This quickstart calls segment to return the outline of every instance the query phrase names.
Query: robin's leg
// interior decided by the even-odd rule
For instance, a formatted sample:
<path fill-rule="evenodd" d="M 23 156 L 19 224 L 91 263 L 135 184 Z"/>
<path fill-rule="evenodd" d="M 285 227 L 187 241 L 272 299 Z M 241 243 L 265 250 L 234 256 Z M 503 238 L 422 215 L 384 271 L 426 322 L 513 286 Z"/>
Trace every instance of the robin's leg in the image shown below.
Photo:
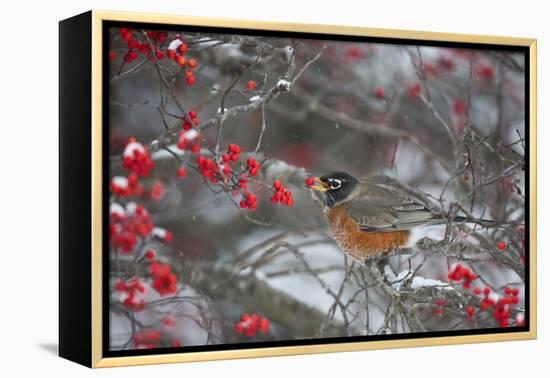
<path fill-rule="evenodd" d="M 363 265 L 367 266 L 371 266 L 375 265 L 381 273 L 383 277 L 384 282 L 387 282 L 385 271 L 387 266 L 391 267 L 389 263 L 389 258 L 393 256 L 400 255 L 409 255 L 413 253 L 413 248 L 396 248 L 377 256 L 373 256 L 368 258 L 364 260 Z"/>

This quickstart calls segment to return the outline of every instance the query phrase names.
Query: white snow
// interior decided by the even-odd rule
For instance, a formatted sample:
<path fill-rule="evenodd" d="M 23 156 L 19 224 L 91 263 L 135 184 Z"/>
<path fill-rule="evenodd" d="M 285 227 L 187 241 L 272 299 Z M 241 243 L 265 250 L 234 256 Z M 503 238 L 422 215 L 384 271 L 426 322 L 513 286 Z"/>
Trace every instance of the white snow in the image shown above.
<path fill-rule="evenodd" d="M 190 129 L 184 133 L 185 138 L 189 141 L 191 141 L 198 137 L 199 136 L 199 132 L 195 129 Z"/>
<path fill-rule="evenodd" d="M 447 283 L 434 279 L 427 278 L 420 276 L 414 276 L 410 285 L 413 290 L 424 287 L 437 287 L 441 288 L 445 290 L 455 290 L 452 286 Z M 397 276 L 393 273 L 390 267 L 387 264 L 384 268 L 384 276 L 391 282 L 391 286 L 396 289 L 400 289 L 412 272 L 408 270 L 404 270 L 397 274 Z"/>
<path fill-rule="evenodd" d="M 277 83 L 277 87 L 284 87 L 284 88 L 287 92 L 290 88 L 290 83 L 289 81 L 284 79 L 280 79 Z"/>
<path fill-rule="evenodd" d="M 177 50 L 177 49 L 183 42 L 179 39 L 173 39 L 175 40 L 171 41 L 168 47 L 169 50 Z"/>
<path fill-rule="evenodd" d="M 129 202 L 126 206 L 126 210 L 128 214 L 134 214 L 137 207 L 137 204 L 134 202 Z"/>
<path fill-rule="evenodd" d="M 110 214 L 115 214 L 121 216 L 125 216 L 126 212 L 123 206 L 115 202 L 113 202 L 110 206 Z"/>
<path fill-rule="evenodd" d="M 128 180 L 126 177 L 120 176 L 116 176 L 112 178 L 112 183 L 113 185 L 122 189 L 126 189 L 128 186 Z"/>
<path fill-rule="evenodd" d="M 146 153 L 146 149 L 145 148 L 141 143 L 135 142 L 130 142 L 126 147 L 123 153 L 123 157 L 133 157 L 134 155 L 134 151 L 138 151 L 142 153 Z"/>
<path fill-rule="evenodd" d="M 261 99 L 262 98 L 258 95 L 256 95 L 252 97 L 248 100 L 251 102 L 255 102 Z"/>
<path fill-rule="evenodd" d="M 488 298 L 496 303 L 499 301 L 500 297 L 500 295 L 494 292 L 491 292 L 488 296 Z"/>
<path fill-rule="evenodd" d="M 221 114 L 222 113 L 222 109 L 221 107 L 217 109 L 217 114 Z M 224 114 L 227 110 L 227 108 L 223 108 L 223 112 Z"/>
<path fill-rule="evenodd" d="M 284 54 L 285 53 L 287 60 L 290 60 L 291 57 L 293 52 L 293 48 L 290 46 L 286 46 L 283 50 Z"/>
<path fill-rule="evenodd" d="M 445 290 L 455 290 L 452 286 L 447 283 L 434 279 L 426 278 L 419 276 L 415 276 L 412 281 L 411 284 L 411 289 L 415 289 L 423 287 L 438 287 Z"/>
<path fill-rule="evenodd" d="M 152 229 L 151 234 L 153 236 L 155 236 L 162 239 L 164 238 L 166 234 L 166 230 L 162 228 L 158 228 L 156 227 Z"/>

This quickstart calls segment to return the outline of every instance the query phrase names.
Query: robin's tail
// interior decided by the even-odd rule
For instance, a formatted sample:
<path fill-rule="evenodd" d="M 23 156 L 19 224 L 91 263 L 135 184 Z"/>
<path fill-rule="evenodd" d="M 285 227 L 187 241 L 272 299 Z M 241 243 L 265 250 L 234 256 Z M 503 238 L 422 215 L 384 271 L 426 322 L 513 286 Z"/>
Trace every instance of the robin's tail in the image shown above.
<path fill-rule="evenodd" d="M 467 223 L 482 223 L 487 226 L 491 226 L 495 224 L 495 222 L 496 221 L 482 218 L 474 218 L 457 215 L 458 216 L 455 216 L 453 220 L 454 222 Z M 440 222 L 437 223 L 446 223 L 448 220 L 448 218 L 438 215 L 436 219 Z"/>

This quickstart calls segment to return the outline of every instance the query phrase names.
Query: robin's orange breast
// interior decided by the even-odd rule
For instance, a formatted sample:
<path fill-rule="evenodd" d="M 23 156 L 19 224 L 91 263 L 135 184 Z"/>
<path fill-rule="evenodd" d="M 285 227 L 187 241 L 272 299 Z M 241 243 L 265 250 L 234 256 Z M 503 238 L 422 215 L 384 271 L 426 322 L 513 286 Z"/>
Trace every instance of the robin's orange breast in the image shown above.
<path fill-rule="evenodd" d="M 363 261 L 370 257 L 376 256 L 396 248 L 401 247 L 407 244 L 409 237 L 409 231 L 373 232 L 368 232 L 361 230 L 359 226 L 342 206 L 335 206 L 327 211 L 327 218 L 335 238 L 338 244 L 343 251 L 358 261 Z"/>

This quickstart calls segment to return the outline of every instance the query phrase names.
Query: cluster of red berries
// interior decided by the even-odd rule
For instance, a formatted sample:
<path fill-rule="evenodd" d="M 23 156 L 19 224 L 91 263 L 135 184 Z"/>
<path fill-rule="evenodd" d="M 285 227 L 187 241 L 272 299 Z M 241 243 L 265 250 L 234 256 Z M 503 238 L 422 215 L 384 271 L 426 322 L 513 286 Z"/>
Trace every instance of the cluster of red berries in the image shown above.
<path fill-rule="evenodd" d="M 129 177 L 116 176 L 112 178 L 110 184 L 111 192 L 115 195 L 122 197 L 128 197 L 133 195 L 140 197 L 144 192 L 143 184 L 142 186 L 138 181 L 138 177 L 136 173 L 132 172 L 127 176 Z"/>
<path fill-rule="evenodd" d="M 270 198 L 270 203 L 275 204 L 280 203 L 289 207 L 293 205 L 294 201 L 293 200 L 292 193 L 283 186 L 280 180 L 275 180 L 272 186 L 273 190 L 273 194 Z"/>
<path fill-rule="evenodd" d="M 268 319 L 262 317 L 256 314 L 248 315 L 250 314 L 242 314 L 239 321 L 235 325 L 235 331 L 248 337 L 252 337 L 256 335 L 257 332 L 266 333 L 269 329 L 269 323 Z"/>
<path fill-rule="evenodd" d="M 145 292 L 145 288 L 141 282 L 138 277 L 134 277 L 126 281 L 121 279 L 115 283 L 114 288 L 115 291 L 127 294 L 123 301 L 123 305 L 136 312 L 142 310 L 144 306 L 144 299 L 138 298 L 140 293 L 142 294 Z"/>
<path fill-rule="evenodd" d="M 484 298 L 482 300 L 480 304 L 480 309 L 483 311 L 493 309 L 493 317 L 501 327 L 506 327 L 510 325 L 509 318 L 510 313 L 513 307 L 519 303 L 519 290 L 516 288 L 512 288 L 508 287 L 504 289 L 504 296 L 502 297 L 491 298 L 491 290 L 486 286 L 483 291 Z M 477 295 L 481 294 L 481 289 L 476 288 L 473 293 Z"/>
<path fill-rule="evenodd" d="M 186 78 L 186 83 L 191 86 L 192 86 L 196 83 L 196 79 L 194 75 L 193 70 L 197 67 L 198 63 L 196 59 L 192 58 L 186 59 L 185 55 L 188 51 L 188 45 L 183 41 L 183 37 L 180 35 L 170 43 L 168 49 L 167 53 L 167 57 L 174 60 L 182 69 L 185 68 L 184 74 Z"/>
<path fill-rule="evenodd" d="M 184 131 L 190 130 L 193 126 L 193 125 L 197 126 L 199 122 L 198 119 L 198 115 L 197 111 L 190 111 L 189 110 L 188 115 L 189 118 L 191 122 L 189 122 L 189 120 L 185 119 L 184 119 L 182 127 Z"/>
<path fill-rule="evenodd" d="M 435 303 L 437 307 L 434 310 L 434 314 L 439 316 L 442 315 L 442 308 L 445 304 L 445 301 L 442 299 L 440 298 L 436 300 Z"/>
<path fill-rule="evenodd" d="M 123 152 L 122 157 L 122 167 L 133 172 L 140 176 L 147 176 L 154 165 L 150 158 L 147 150 L 143 144 L 137 142 L 134 138 L 130 138 L 127 143 Z"/>
<path fill-rule="evenodd" d="M 164 296 L 174 294 L 177 292 L 177 279 L 176 275 L 172 273 L 168 264 L 159 264 L 156 260 L 151 260 L 149 267 L 149 272 L 153 280 L 151 287 L 159 293 L 159 295 Z"/>
<path fill-rule="evenodd" d="M 248 183 L 248 179 L 246 175 L 245 174 L 241 174 L 241 176 L 240 176 L 237 184 L 240 189 L 247 189 Z"/>
<path fill-rule="evenodd" d="M 133 38 L 132 30 L 127 28 L 120 28 L 119 32 L 121 37 L 128 47 L 128 50 L 123 58 L 126 63 L 130 63 L 138 57 L 137 51 L 144 55 L 147 55 L 149 60 L 153 60 L 150 47 L 146 41 L 142 43 Z M 155 55 L 156 59 L 160 60 L 164 57 L 164 53 L 156 46 L 164 44 L 166 37 L 166 33 L 162 32 L 150 32 L 152 31 L 146 33 L 151 40 L 154 47 Z M 115 57 L 114 52 L 110 52 L 109 57 L 112 61 Z"/>
<path fill-rule="evenodd" d="M 243 199 L 239 202 L 239 206 L 244 209 L 246 208 L 252 210 L 256 210 L 257 206 L 257 196 L 248 192 L 244 192 L 243 195 Z"/>
<path fill-rule="evenodd" d="M 247 161 L 248 172 L 250 176 L 255 176 L 258 174 L 260 166 L 260 164 L 256 159 L 252 157 L 248 157 L 246 163 Z"/>
<path fill-rule="evenodd" d="M 448 280 L 458 282 L 462 281 L 462 285 L 464 289 L 468 289 L 473 281 L 478 278 L 473 271 L 467 267 L 463 266 L 460 264 L 456 264 L 451 267 L 448 273 Z"/>
<path fill-rule="evenodd" d="M 135 40 L 131 29 L 125 28 L 120 28 L 119 32 L 122 39 L 126 44 L 128 49 L 123 59 L 126 63 L 130 63 L 138 58 L 138 52 L 147 56 L 152 62 L 155 58 L 161 61 L 165 55 L 159 46 L 162 46 L 166 41 L 167 35 L 163 32 L 148 31 L 147 34 L 153 46 L 154 52 L 154 58 L 151 53 L 151 49 L 147 41 L 142 42 Z M 187 59 L 185 55 L 188 51 L 188 46 L 184 41 L 182 36 L 178 35 L 169 45 L 166 54 L 167 57 L 172 60 L 183 69 L 187 84 L 193 86 L 196 82 L 196 78 L 193 71 L 198 65 L 197 60 L 193 58 Z M 114 51 L 109 51 L 109 60 L 114 60 L 116 56 Z"/>
<path fill-rule="evenodd" d="M 241 150 L 240 146 L 239 146 L 235 144 L 229 144 L 227 149 L 227 153 L 226 153 L 222 155 L 222 161 L 226 163 L 233 161 L 233 162 L 238 160 Z"/>
<path fill-rule="evenodd" d="M 151 217 L 148 211 L 141 205 L 137 205 L 134 203 L 129 203 L 125 209 L 118 205 L 119 209 L 111 207 L 109 230 L 109 236 L 113 247 L 118 248 L 122 253 L 129 254 L 133 249 L 137 242 L 137 237 L 144 238 L 150 234 L 153 229 L 153 225 Z"/>
<path fill-rule="evenodd" d="M 157 347 L 161 341 L 161 335 L 159 331 L 154 329 L 145 329 L 133 335 L 132 340 L 136 349 L 149 349 Z"/>
<path fill-rule="evenodd" d="M 168 328 L 172 328 L 175 326 L 176 322 L 173 316 L 168 314 L 168 315 L 163 316 L 162 320 L 161 318 L 161 323 L 164 327 Z"/>
<path fill-rule="evenodd" d="M 218 165 L 213 159 L 205 157 L 206 156 L 198 155 L 196 161 L 198 169 L 202 176 L 209 180 L 212 183 L 218 183 L 218 175 L 219 169 Z"/>
<path fill-rule="evenodd" d="M 179 132 L 178 137 L 176 142 L 176 146 L 181 150 L 188 150 L 192 153 L 199 153 L 201 148 L 201 144 L 202 136 L 196 129 L 192 129 L 187 131 L 183 130 Z"/>

